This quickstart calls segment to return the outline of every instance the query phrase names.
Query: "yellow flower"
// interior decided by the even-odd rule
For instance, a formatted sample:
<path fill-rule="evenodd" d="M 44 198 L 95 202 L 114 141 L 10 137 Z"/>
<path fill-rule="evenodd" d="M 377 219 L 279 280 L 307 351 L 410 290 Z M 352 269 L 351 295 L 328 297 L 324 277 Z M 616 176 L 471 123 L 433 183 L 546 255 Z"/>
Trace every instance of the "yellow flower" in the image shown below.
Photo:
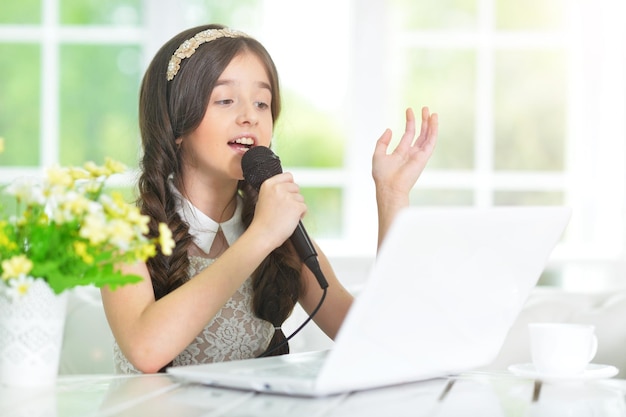
<path fill-rule="evenodd" d="M 103 167 L 96 165 L 93 161 L 89 161 L 84 164 L 84 168 L 88 171 L 92 178 L 98 178 L 98 177 L 107 175 L 107 170 Z"/>
<path fill-rule="evenodd" d="M 73 185 L 73 179 L 68 169 L 57 167 L 52 167 L 47 170 L 47 178 L 50 185 L 53 186 L 69 187 Z"/>
<path fill-rule="evenodd" d="M 122 173 L 126 170 L 126 166 L 122 163 L 117 161 L 110 158 L 106 158 L 105 161 L 105 168 L 109 173 L 109 175 L 118 173 Z"/>
<path fill-rule="evenodd" d="M 150 219 L 147 215 L 142 215 L 137 207 L 130 206 L 127 213 L 125 217 L 127 221 L 137 227 L 142 234 L 146 234 L 150 231 L 148 226 Z"/>
<path fill-rule="evenodd" d="M 175 242 L 172 238 L 172 233 L 168 226 L 164 223 L 159 223 L 159 244 L 161 248 L 161 251 L 164 255 L 168 256 L 172 254 L 172 250 L 175 246 Z"/>
<path fill-rule="evenodd" d="M 4 280 L 8 280 L 12 278 L 16 278 L 21 275 L 26 275 L 32 270 L 33 266 L 32 261 L 28 259 L 25 255 L 17 255 L 2 262 L 1 266 L 3 271 L 2 277 Z"/>
<path fill-rule="evenodd" d="M 80 241 L 76 241 L 75 243 L 74 241 L 74 249 L 77 255 L 87 264 L 93 264 L 94 260 L 93 256 L 89 254 L 87 250 L 88 246 L 85 242 Z"/>
<path fill-rule="evenodd" d="M 3 153 L 5 149 L 4 138 L 0 137 L 0 153 Z"/>
<path fill-rule="evenodd" d="M 75 167 L 70 167 L 69 169 L 69 173 L 74 180 L 82 180 L 90 178 L 90 176 L 88 172 L 81 168 Z"/>
<path fill-rule="evenodd" d="M 17 246 L 15 242 L 11 241 L 5 233 L 0 232 L 0 248 L 4 248 L 8 250 L 14 250 L 18 247 Z"/>
<path fill-rule="evenodd" d="M 154 245 L 149 243 L 147 244 L 143 244 L 136 248 L 133 252 L 133 257 L 140 260 L 145 261 L 149 258 L 155 257 L 156 253 L 156 249 Z"/>
<path fill-rule="evenodd" d="M 127 218 L 127 213 L 130 207 L 125 201 L 123 195 L 119 192 L 111 192 L 110 196 L 104 195 L 100 198 L 103 205 L 106 210 L 106 213 L 112 217 L 119 218 Z"/>
<path fill-rule="evenodd" d="M 17 249 L 17 244 L 11 240 L 7 234 L 5 232 L 8 225 L 8 221 L 0 221 L 0 248 L 4 248 L 8 250 L 13 250 Z"/>

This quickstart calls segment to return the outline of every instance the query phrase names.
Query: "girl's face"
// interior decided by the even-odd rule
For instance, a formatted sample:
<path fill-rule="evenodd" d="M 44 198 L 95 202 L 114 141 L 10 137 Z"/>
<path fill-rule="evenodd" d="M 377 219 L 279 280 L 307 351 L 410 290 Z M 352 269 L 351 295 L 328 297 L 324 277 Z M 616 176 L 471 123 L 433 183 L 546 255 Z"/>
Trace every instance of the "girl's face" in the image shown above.
<path fill-rule="evenodd" d="M 180 140 L 186 153 L 184 175 L 202 175 L 212 179 L 237 180 L 243 179 L 241 164 L 242 155 L 252 146 L 262 145 L 269 146 L 272 137 L 273 125 L 271 110 L 272 93 L 269 78 L 262 62 L 256 55 L 250 52 L 244 52 L 234 57 L 224 70 L 211 93 L 205 114 L 199 126 L 190 134 Z"/>

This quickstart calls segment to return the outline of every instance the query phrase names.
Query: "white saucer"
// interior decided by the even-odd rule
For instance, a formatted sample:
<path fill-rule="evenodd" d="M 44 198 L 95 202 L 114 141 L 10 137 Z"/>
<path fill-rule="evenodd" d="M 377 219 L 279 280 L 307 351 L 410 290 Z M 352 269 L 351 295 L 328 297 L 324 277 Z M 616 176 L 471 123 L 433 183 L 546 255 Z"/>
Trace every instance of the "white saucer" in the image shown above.
<path fill-rule="evenodd" d="M 596 364 L 590 364 L 586 367 L 585 371 L 577 375 L 567 376 L 543 373 L 538 371 L 532 363 L 526 363 L 524 364 L 517 364 L 509 366 L 507 370 L 518 376 L 539 379 L 543 381 L 579 381 L 596 379 L 609 378 L 615 376 L 619 371 L 616 367 L 608 365 Z"/>

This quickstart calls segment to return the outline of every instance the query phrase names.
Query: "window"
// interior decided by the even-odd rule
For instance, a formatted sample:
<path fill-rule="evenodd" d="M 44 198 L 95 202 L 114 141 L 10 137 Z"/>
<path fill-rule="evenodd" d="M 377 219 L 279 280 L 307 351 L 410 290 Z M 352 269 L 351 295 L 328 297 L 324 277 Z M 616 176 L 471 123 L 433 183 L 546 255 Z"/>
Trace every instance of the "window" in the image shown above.
<path fill-rule="evenodd" d="M 310 207 L 305 226 L 331 256 L 371 256 L 375 253 L 376 212 L 370 166 L 374 143 L 388 126 L 398 139 L 404 126 L 404 108 L 427 105 L 440 114 L 441 128 L 438 149 L 411 196 L 412 204 L 423 206 L 569 205 L 575 211 L 565 236 L 556 251 L 542 282 L 577 289 L 602 289 L 620 285 L 624 271 L 626 174 L 624 167 L 626 128 L 625 6 L 618 0 L 526 0 L 443 0 L 428 3 L 405 0 L 320 1 L 307 4 L 285 0 L 224 2 L 215 0 L 110 0 L 25 0 L 0 7 L 0 137 L 5 138 L 5 152 L 0 155 L 0 182 L 35 173 L 52 163 L 75 164 L 111 156 L 135 168 L 140 150 L 136 108 L 139 83 L 146 65 L 163 42 L 185 27 L 216 21 L 246 31 L 260 40 L 275 58 L 281 78 L 284 110 L 276 127 L 274 145 L 286 168 L 294 172 Z M 129 186 L 130 177 L 120 183 Z"/>
<path fill-rule="evenodd" d="M 0 99 L 0 135 L 6 140 L 6 151 L 0 157 L 0 166 L 17 168 L 12 172 L 28 174 L 30 168 L 55 164 L 81 164 L 89 159 L 102 162 L 105 156 L 110 156 L 132 166 L 136 163 L 139 148 L 136 107 L 137 88 L 142 70 L 140 57 L 144 30 L 140 26 L 141 0 L 120 0 L 108 2 L 68 0 L 20 1 L 4 5 L 0 14 L 0 53 L 3 67 L 9 72 L 0 82 L 4 93 Z M 41 19 L 28 18 L 41 15 Z"/>
<path fill-rule="evenodd" d="M 429 4 L 428 9 L 418 2 L 395 0 L 387 3 L 390 55 L 395 62 L 389 66 L 390 90 L 389 107 L 397 116 L 402 110 L 395 104 L 408 103 L 415 98 L 430 104 L 442 114 L 442 130 L 436 155 L 413 194 L 415 204 L 444 204 L 484 206 L 513 205 L 567 205 L 573 208 L 573 217 L 543 282 L 579 289 L 611 287 L 623 280 L 624 218 L 623 203 L 624 191 L 625 33 L 622 26 L 626 8 L 622 3 L 608 0 L 603 2 L 571 1 L 448 0 Z"/>

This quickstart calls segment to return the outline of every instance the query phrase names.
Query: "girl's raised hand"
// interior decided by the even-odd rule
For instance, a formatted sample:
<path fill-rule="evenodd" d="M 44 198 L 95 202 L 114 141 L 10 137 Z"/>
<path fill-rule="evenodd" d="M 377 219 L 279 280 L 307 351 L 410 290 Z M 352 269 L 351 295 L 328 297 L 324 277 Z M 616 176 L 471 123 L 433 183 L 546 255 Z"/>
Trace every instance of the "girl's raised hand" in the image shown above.
<path fill-rule="evenodd" d="M 411 108 L 406 109 L 406 129 L 398 145 L 390 154 L 388 150 L 392 135 L 388 128 L 378 140 L 375 147 L 372 164 L 372 174 L 375 184 L 378 209 L 378 243 L 380 247 L 393 221 L 400 210 L 409 205 L 409 193 L 424 169 L 435 147 L 438 131 L 438 114 L 430 114 L 428 107 L 422 107 L 422 121 L 419 134 L 416 138 L 415 117 Z"/>
<path fill-rule="evenodd" d="M 416 138 L 415 116 L 411 108 L 406 109 L 406 124 L 405 131 L 398 145 L 392 152 L 388 154 L 388 148 L 393 134 L 388 128 L 377 141 L 372 162 L 372 175 L 375 182 L 378 197 L 386 199 L 393 198 L 407 199 L 409 193 L 424 169 L 434 149 L 438 133 L 438 117 L 436 113 L 430 114 L 428 107 L 423 107 L 421 112 L 422 120 L 419 134 Z"/>

